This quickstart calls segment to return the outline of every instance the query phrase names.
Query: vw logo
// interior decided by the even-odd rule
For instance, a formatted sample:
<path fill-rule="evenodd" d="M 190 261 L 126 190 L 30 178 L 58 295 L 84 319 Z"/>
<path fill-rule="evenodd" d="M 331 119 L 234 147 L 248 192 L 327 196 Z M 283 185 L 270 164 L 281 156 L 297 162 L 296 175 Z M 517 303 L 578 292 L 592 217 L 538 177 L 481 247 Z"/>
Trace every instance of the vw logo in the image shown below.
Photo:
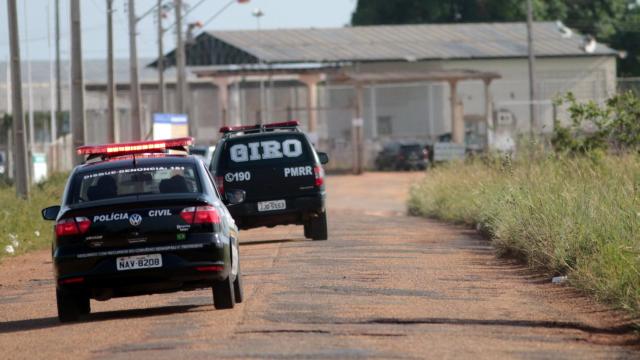
<path fill-rule="evenodd" d="M 129 221 L 132 226 L 138 226 L 141 224 L 142 220 L 142 219 L 141 215 L 137 214 L 133 214 L 129 217 Z"/>

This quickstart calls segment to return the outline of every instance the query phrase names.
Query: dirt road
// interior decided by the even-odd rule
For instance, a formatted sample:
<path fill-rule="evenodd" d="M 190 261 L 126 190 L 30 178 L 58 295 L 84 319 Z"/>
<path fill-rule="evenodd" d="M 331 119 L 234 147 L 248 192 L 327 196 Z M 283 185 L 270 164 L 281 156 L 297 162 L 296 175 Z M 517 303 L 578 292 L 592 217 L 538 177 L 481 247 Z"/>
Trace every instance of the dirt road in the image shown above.
<path fill-rule="evenodd" d="M 210 290 L 92 302 L 93 313 L 86 322 L 62 325 L 57 322 L 49 253 L 43 251 L 7 260 L 0 267 L 0 346 L 2 358 L 142 358 L 165 359 L 188 358 L 486 358 L 638 358 L 637 339 L 620 315 L 593 304 L 566 287 L 551 285 L 547 279 L 534 276 L 520 266 L 509 261 L 496 259 L 489 244 L 471 231 L 404 215 L 406 191 L 419 174 L 387 173 L 359 177 L 337 176 L 328 178 L 330 241 L 320 242 L 304 241 L 300 227 L 252 230 L 242 233 L 241 257 L 245 280 L 246 301 L 232 310 L 218 311 L 213 309 Z"/>

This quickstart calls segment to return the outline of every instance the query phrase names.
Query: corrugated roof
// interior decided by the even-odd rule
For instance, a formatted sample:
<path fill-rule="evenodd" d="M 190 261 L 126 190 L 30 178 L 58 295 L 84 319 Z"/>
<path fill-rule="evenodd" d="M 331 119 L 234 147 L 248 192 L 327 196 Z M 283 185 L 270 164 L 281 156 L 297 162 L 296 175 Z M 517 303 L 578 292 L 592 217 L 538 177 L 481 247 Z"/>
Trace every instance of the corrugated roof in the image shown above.
<path fill-rule="evenodd" d="M 472 24 L 441 24 L 373 26 L 315 29 L 289 29 L 250 31 L 209 31 L 208 34 L 228 44 L 270 63 L 306 62 L 367 61 L 454 59 L 527 57 L 527 35 L 525 23 L 474 23 Z M 555 22 L 536 22 L 534 26 L 535 52 L 537 56 L 549 57 L 617 55 L 616 51 L 603 44 L 599 43 L 594 53 L 587 53 L 582 49 L 583 37 L 575 31 L 570 38 L 563 38 Z"/>

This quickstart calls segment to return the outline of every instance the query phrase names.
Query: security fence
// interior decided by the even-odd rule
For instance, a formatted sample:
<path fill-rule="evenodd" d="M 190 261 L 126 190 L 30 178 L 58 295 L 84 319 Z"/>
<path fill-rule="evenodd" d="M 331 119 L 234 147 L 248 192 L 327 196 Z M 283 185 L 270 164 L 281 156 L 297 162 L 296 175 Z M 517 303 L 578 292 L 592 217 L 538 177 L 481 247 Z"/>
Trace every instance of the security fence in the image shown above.
<path fill-rule="evenodd" d="M 538 81 L 536 88 L 538 99 L 533 105 L 534 119 L 530 117 L 531 107 L 528 98 L 528 82 L 523 80 L 497 80 L 491 84 L 490 118 L 494 124 L 487 129 L 483 84 L 479 82 L 460 83 L 458 90 L 464 112 L 466 147 L 473 149 L 484 149 L 488 138 L 495 148 L 510 146 L 520 137 L 531 132 L 547 136 L 552 133 L 555 120 L 564 121 L 567 117 L 565 106 L 554 106 L 554 97 L 572 91 L 579 100 L 594 100 L 601 103 L 613 93 L 601 75 L 583 78 L 545 78 Z M 415 141 L 425 144 L 451 139 L 451 115 L 448 84 L 436 82 L 416 82 L 399 84 L 366 86 L 364 95 L 363 122 L 364 161 L 367 167 L 372 167 L 376 155 L 384 143 L 391 141 Z M 228 108 L 228 123 L 239 124 L 297 119 L 308 129 L 307 89 L 298 82 L 265 83 L 263 107 L 260 100 L 261 90 L 257 83 L 243 83 L 231 87 Z M 314 109 L 318 120 L 315 136 L 318 148 L 330 153 L 332 160 L 328 168 L 348 170 L 353 166 L 354 153 L 352 133 L 355 101 L 353 87 L 328 83 L 320 86 L 318 93 L 318 107 Z M 70 129 L 67 110 L 56 121 L 59 138 L 52 142 L 50 114 L 52 95 L 47 84 L 34 84 L 32 107 L 35 111 L 34 148 L 47 149 L 50 171 L 70 170 L 71 160 L 65 154 L 72 151 L 68 133 Z M 194 135 L 199 143 L 215 144 L 221 122 L 216 88 L 209 82 L 192 83 L 188 94 L 189 114 L 196 123 Z M 87 86 L 86 96 L 85 141 L 89 143 L 107 143 L 106 118 L 107 98 L 104 85 Z M 127 90 L 118 89 L 116 102 L 117 106 L 118 137 L 120 141 L 132 140 L 130 135 L 133 124 L 129 119 L 129 102 Z M 152 114 L 160 109 L 155 84 L 143 84 L 142 93 L 143 109 L 142 134 L 150 135 Z M 617 91 L 633 91 L 640 94 L 640 78 L 625 78 L 617 80 Z M 0 84 L 0 113 L 8 112 L 10 95 L 5 84 Z M 174 112 L 175 90 L 170 87 L 166 95 L 167 112 Z M 63 86 L 63 110 L 69 108 L 68 88 Z M 29 108 L 27 85 L 23 92 L 25 111 Z"/>

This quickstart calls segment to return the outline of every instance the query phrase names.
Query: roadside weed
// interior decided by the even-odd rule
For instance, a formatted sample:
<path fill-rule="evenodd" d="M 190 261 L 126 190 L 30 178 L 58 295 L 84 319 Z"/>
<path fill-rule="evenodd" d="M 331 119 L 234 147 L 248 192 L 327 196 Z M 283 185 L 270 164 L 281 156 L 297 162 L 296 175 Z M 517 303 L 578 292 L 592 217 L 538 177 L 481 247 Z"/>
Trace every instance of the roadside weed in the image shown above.
<path fill-rule="evenodd" d="M 499 254 L 515 256 L 522 259 L 532 268 L 553 275 L 568 275 L 571 283 L 601 300 L 611 302 L 640 315 L 640 160 L 639 156 L 629 156 L 563 157 L 554 156 L 512 163 L 508 172 L 496 162 L 455 163 L 436 168 L 428 173 L 424 180 L 412 188 L 408 206 L 411 213 L 463 224 L 477 226 L 490 236 Z"/>

